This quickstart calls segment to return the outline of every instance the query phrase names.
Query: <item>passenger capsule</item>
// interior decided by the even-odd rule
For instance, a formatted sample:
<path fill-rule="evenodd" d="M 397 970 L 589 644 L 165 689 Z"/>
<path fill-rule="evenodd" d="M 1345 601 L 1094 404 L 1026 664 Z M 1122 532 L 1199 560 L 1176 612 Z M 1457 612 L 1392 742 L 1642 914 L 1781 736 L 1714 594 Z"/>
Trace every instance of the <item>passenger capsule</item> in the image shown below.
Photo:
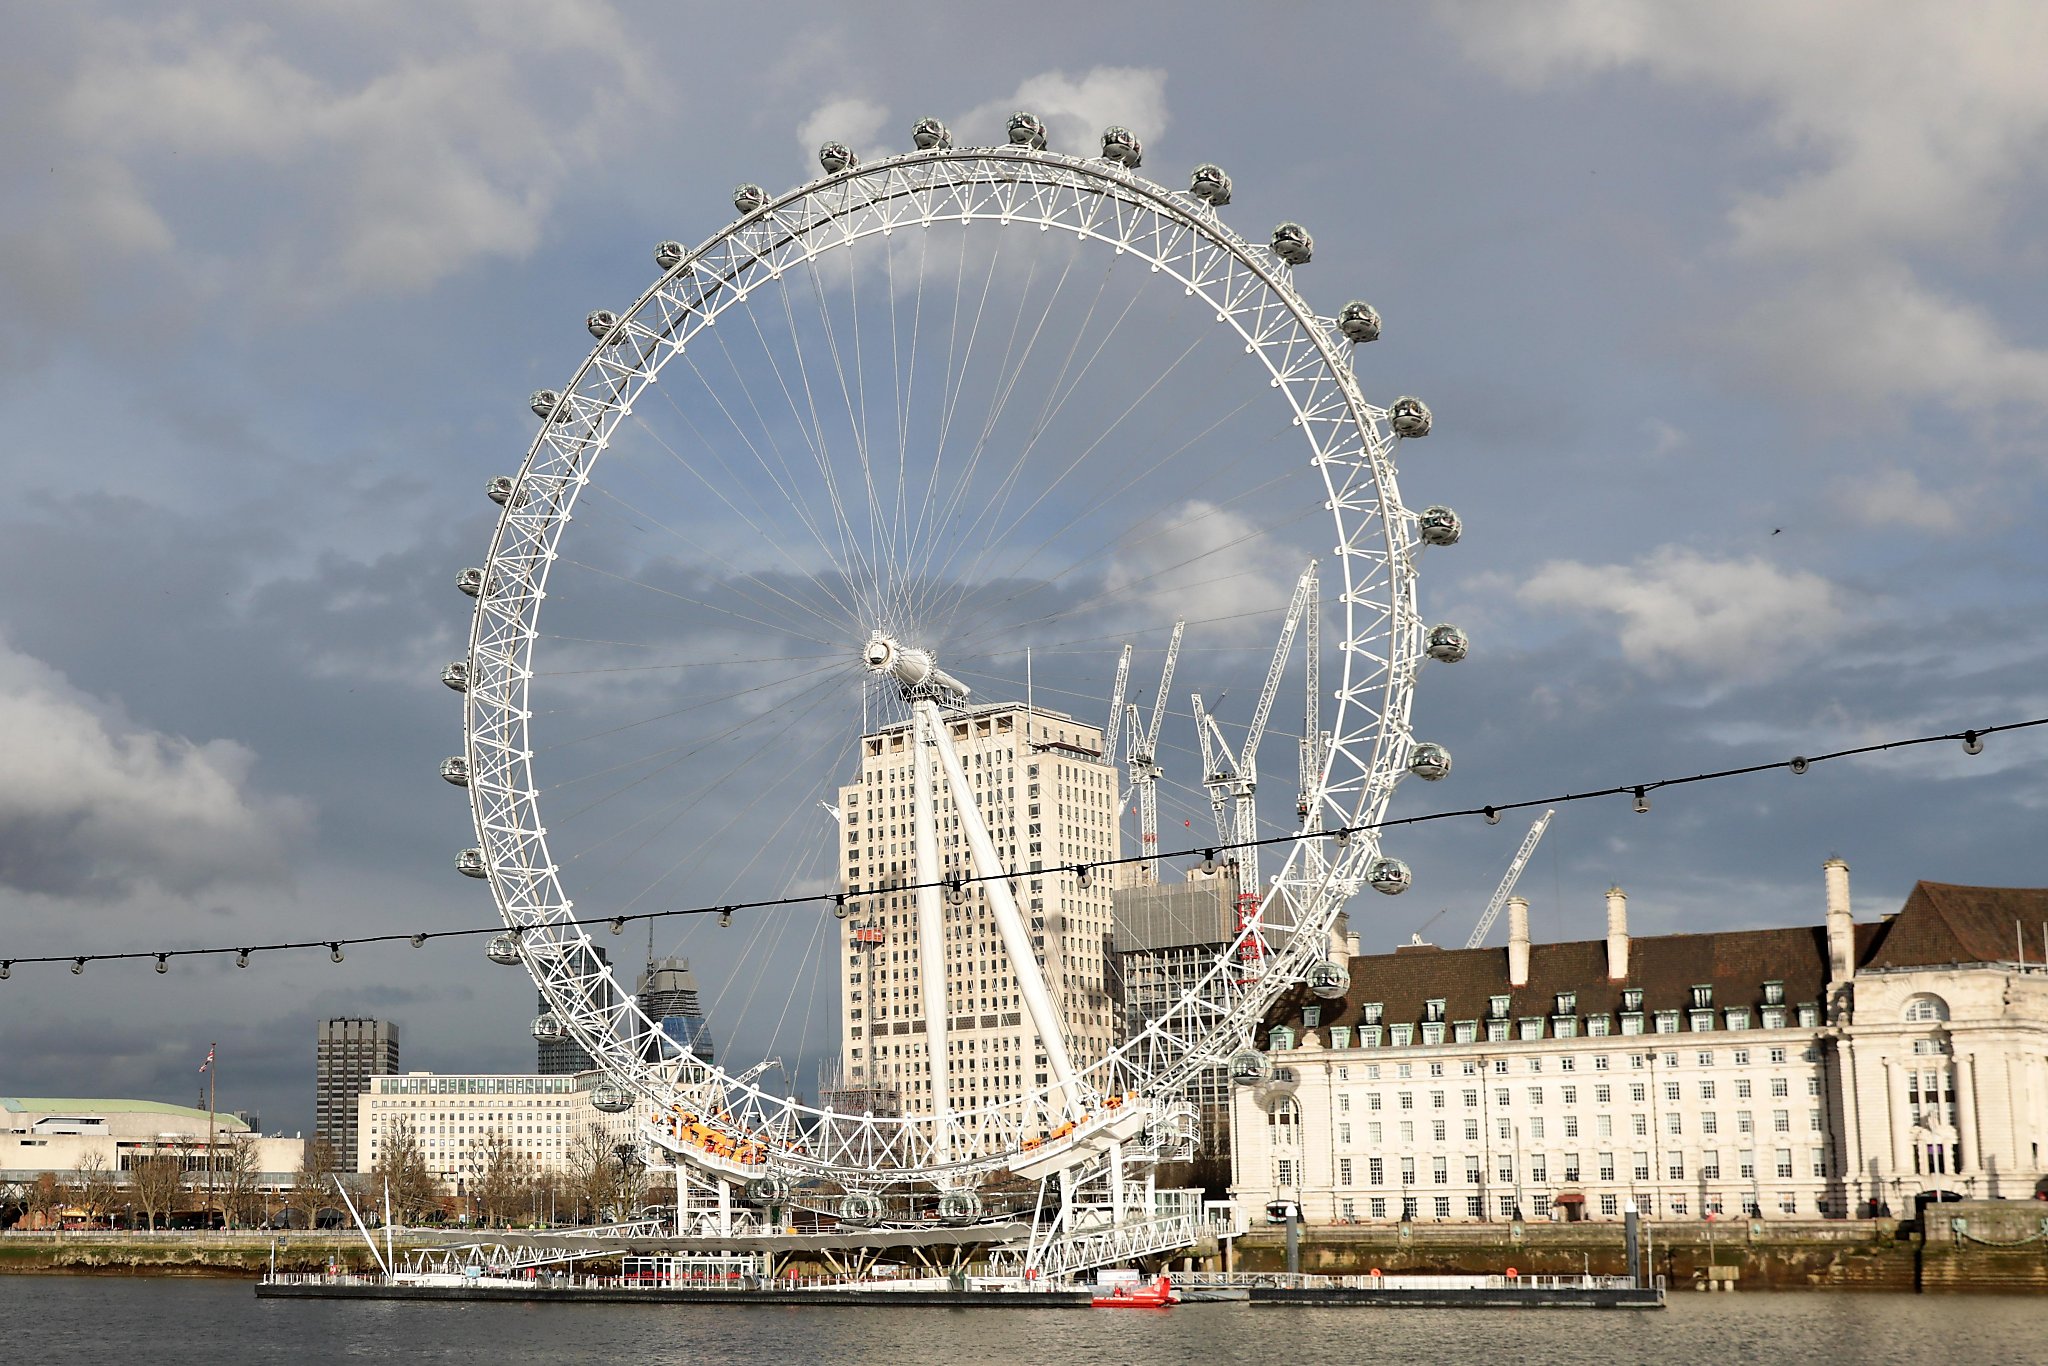
<path fill-rule="evenodd" d="M 460 851 L 455 861 L 457 871 L 467 877 L 481 879 L 487 877 L 487 869 L 483 852 L 479 847 L 473 846 Z"/>
<path fill-rule="evenodd" d="M 1381 317 L 1371 305 L 1362 301 L 1353 301 L 1343 306 L 1338 319 L 1338 326 L 1341 334 L 1350 341 L 1361 344 L 1377 340 L 1381 334 Z"/>
<path fill-rule="evenodd" d="M 1227 1066 L 1232 1083 L 1247 1086 L 1262 1083 L 1268 1078 L 1271 1068 L 1265 1055 L 1253 1049 L 1240 1049 L 1230 1057 Z"/>
<path fill-rule="evenodd" d="M 564 421 L 570 415 L 560 392 L 549 389 L 543 389 L 532 392 L 529 403 L 531 409 L 536 416 L 545 420 Z"/>
<path fill-rule="evenodd" d="M 1281 1104 L 1294 1098 L 1299 1088 L 1299 1075 L 1294 1069 L 1286 1067 L 1275 1067 L 1269 1078 L 1254 1089 L 1254 1100 L 1269 1113 L 1279 1108 Z"/>
<path fill-rule="evenodd" d="M 790 1183 L 782 1176 L 772 1174 L 750 1179 L 745 1186 L 745 1200 L 757 1205 L 779 1203 L 787 1199 L 790 1193 Z"/>
<path fill-rule="evenodd" d="M 1205 163 L 1196 167 L 1191 175 L 1190 194 L 1214 207 L 1223 207 L 1231 202 L 1232 181 L 1220 166 Z"/>
<path fill-rule="evenodd" d="M 1307 985 L 1312 994 L 1321 999 L 1332 1000 L 1344 997 L 1350 988 L 1350 974 L 1343 964 L 1329 960 L 1324 960 L 1311 967 L 1307 975 Z"/>
<path fill-rule="evenodd" d="M 515 488 L 515 480 L 508 476 L 498 476 L 489 480 L 486 486 L 486 492 L 491 501 L 500 505 L 505 505 L 509 503 Z"/>
<path fill-rule="evenodd" d="M 478 597 L 482 591 L 484 580 L 484 573 L 481 568 L 469 567 L 459 572 L 456 582 L 458 589 L 467 596 Z"/>
<path fill-rule="evenodd" d="M 624 1113 L 632 1107 L 632 1095 L 617 1082 L 608 1080 L 598 1084 L 592 1091 L 591 1103 L 598 1111 L 609 1114 Z"/>
<path fill-rule="evenodd" d="M 845 143 L 837 141 L 828 141 L 820 147 L 818 155 L 821 166 L 830 175 L 859 166 L 859 158 Z"/>
<path fill-rule="evenodd" d="M 1429 434 L 1432 424 L 1432 415 L 1428 407 L 1420 399 L 1409 396 L 1404 396 L 1397 399 L 1389 411 L 1390 424 L 1397 437 L 1420 438 Z"/>
<path fill-rule="evenodd" d="M 981 1217 L 983 1206 L 978 1193 L 970 1190 L 953 1190 L 942 1194 L 939 1205 L 939 1216 L 942 1222 L 955 1225 L 963 1225 L 972 1223 Z"/>
<path fill-rule="evenodd" d="M 517 935 L 508 932 L 496 935 L 487 943 L 486 956 L 492 963 L 504 966 L 517 966 L 521 963 L 520 940 Z"/>
<path fill-rule="evenodd" d="M 1382 857 L 1374 860 L 1368 867 L 1367 879 L 1376 890 L 1388 895 L 1397 895 L 1405 891 L 1412 883 L 1412 874 L 1407 864 L 1397 859 Z"/>
<path fill-rule="evenodd" d="M 606 340 L 619 328 L 620 318 L 615 312 L 605 309 L 592 311 L 587 317 L 586 322 L 587 329 L 593 337 L 600 341 Z"/>
<path fill-rule="evenodd" d="M 1450 624 L 1440 624 L 1431 628 L 1425 651 L 1431 659 L 1446 663 L 1456 663 L 1466 658 L 1469 650 L 1469 637 L 1460 628 Z"/>
<path fill-rule="evenodd" d="M 1044 150 L 1047 145 L 1047 138 L 1044 124 L 1038 117 L 1027 111 L 1017 111 L 1011 115 L 1007 125 L 1008 141 L 1013 145 L 1025 146 L 1035 150 Z"/>
<path fill-rule="evenodd" d="M 1435 546 L 1448 546 L 1458 543 L 1462 533 L 1462 522 L 1451 508 L 1441 505 L 1433 505 L 1423 510 L 1418 519 L 1418 532 L 1424 543 Z"/>
<path fill-rule="evenodd" d="M 1282 261 L 1291 266 L 1304 265 L 1312 259 L 1313 241 L 1307 230 L 1297 223 L 1285 222 L 1275 228 L 1271 236 L 1271 246 L 1273 251 Z"/>
<path fill-rule="evenodd" d="M 769 196 L 761 186 L 751 183 L 745 183 L 736 187 L 733 193 L 733 202 L 737 211 L 744 215 L 753 213 L 765 206 L 769 201 Z"/>
<path fill-rule="evenodd" d="M 452 662 L 443 669 L 440 680 L 449 688 L 459 692 L 467 692 L 469 685 L 469 666 L 467 662 L 458 660 Z"/>
<path fill-rule="evenodd" d="M 683 244 L 672 240 L 659 242 L 654 251 L 654 257 L 659 268 L 665 271 L 672 270 L 685 259 L 687 252 Z"/>
<path fill-rule="evenodd" d="M 551 1012 L 544 1012 L 535 1018 L 531 1026 L 531 1034 L 536 1040 L 550 1041 L 562 1039 L 566 1032 L 559 1018 Z"/>
<path fill-rule="evenodd" d="M 1128 169 L 1137 170 L 1142 163 L 1142 146 L 1138 138 L 1127 128 L 1120 126 L 1110 126 L 1102 133 L 1102 154 L 1105 159 L 1116 162 Z"/>
<path fill-rule="evenodd" d="M 1445 746 L 1428 742 L 1417 744 L 1410 753 L 1407 765 L 1409 772 L 1426 781 L 1439 781 L 1451 772 L 1452 762 L 1450 753 Z"/>
<path fill-rule="evenodd" d="M 467 787 L 469 782 L 468 760 L 465 756 L 457 755 L 444 759 L 440 765 L 439 772 L 444 781 L 457 786 Z"/>
<path fill-rule="evenodd" d="M 843 1223 L 859 1226 L 871 1226 L 880 1222 L 883 1210 L 883 1204 L 879 1197 L 867 1192 L 848 1192 L 839 1204 L 839 1216 Z"/>
<path fill-rule="evenodd" d="M 920 150 L 948 149 L 953 145 L 951 135 L 945 124 L 935 117 L 925 117 L 917 120 L 913 127 L 912 134 L 914 145 Z"/>

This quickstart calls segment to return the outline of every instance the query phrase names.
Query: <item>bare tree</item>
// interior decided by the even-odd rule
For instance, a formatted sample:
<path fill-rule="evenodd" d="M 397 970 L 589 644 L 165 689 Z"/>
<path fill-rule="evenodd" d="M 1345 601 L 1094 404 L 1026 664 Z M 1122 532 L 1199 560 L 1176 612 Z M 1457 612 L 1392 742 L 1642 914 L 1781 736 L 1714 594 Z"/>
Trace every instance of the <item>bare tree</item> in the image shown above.
<path fill-rule="evenodd" d="M 130 1190 L 135 1200 L 143 1209 L 151 1231 L 156 1229 L 159 1219 L 168 1220 L 168 1216 L 175 1211 L 185 1187 L 185 1172 L 182 1160 L 174 1154 L 160 1153 L 135 1158 L 130 1173 Z"/>
<path fill-rule="evenodd" d="M 295 1174 L 293 1204 L 297 1212 L 293 1219 L 302 1216 L 307 1227 L 318 1227 L 320 1215 L 329 1211 L 340 1212 L 342 1205 L 336 1192 L 333 1177 L 341 1173 L 334 1149 L 324 1137 L 317 1137 L 305 1144 L 300 1165 Z"/>
<path fill-rule="evenodd" d="M 468 1154 L 469 1163 L 475 1173 L 470 1186 L 484 1223 L 506 1224 L 524 1208 L 529 1198 L 529 1165 L 524 1156 L 502 1130 L 494 1130 L 472 1141 Z"/>
<path fill-rule="evenodd" d="M 71 1173 L 69 1182 L 73 1202 L 83 1211 L 89 1222 L 97 1222 L 103 1219 L 112 1204 L 118 1188 L 115 1177 L 104 1154 L 95 1149 L 85 1153 Z"/>
<path fill-rule="evenodd" d="M 215 1147 L 215 1162 L 220 1204 L 229 1228 L 258 1222 L 262 1205 L 258 1137 L 250 1133 L 235 1133 Z"/>
<path fill-rule="evenodd" d="M 26 1199 L 27 1218 L 37 1227 L 47 1227 L 58 1218 L 66 1200 L 66 1192 L 54 1172 L 43 1172 L 38 1175 L 28 1188 Z"/>
<path fill-rule="evenodd" d="M 388 1187 L 395 1217 L 402 1221 L 410 1222 L 429 1209 L 438 1206 L 439 1187 L 428 1168 L 416 1133 L 409 1121 L 402 1119 L 385 1134 L 379 1159 L 369 1175 L 370 1189 L 378 1195 Z"/>
<path fill-rule="evenodd" d="M 572 1201 L 576 1223 L 593 1224 L 603 1220 L 616 1186 L 618 1162 L 612 1143 L 600 1126 L 591 1123 L 571 1144 L 565 1193 Z"/>

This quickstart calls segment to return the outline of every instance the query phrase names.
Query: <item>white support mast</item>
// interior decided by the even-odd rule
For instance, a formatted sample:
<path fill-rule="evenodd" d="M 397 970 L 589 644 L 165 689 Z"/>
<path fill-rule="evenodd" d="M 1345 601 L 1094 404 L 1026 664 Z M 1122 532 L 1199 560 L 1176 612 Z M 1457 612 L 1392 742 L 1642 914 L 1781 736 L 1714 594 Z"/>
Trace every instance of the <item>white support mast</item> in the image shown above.
<path fill-rule="evenodd" d="M 872 673 L 894 677 L 924 739 L 928 736 L 937 753 L 974 866 L 1016 978 L 1023 1004 L 1044 1049 L 1060 1107 L 1068 1115 L 1084 1114 L 1086 1102 L 1066 1044 L 1061 1021 L 1037 962 L 1027 928 L 1009 884 L 1009 871 L 1002 864 L 941 711 L 941 702 L 958 707 L 970 695 L 967 686 L 940 670 L 929 651 L 902 645 L 881 631 L 875 631 L 863 650 L 863 664 Z M 945 999 L 942 929 L 936 915 L 928 921 L 923 909 L 926 890 L 937 901 L 936 885 L 919 893 L 920 956 L 923 968 L 927 1047 L 932 1047 L 934 1024 L 943 1048 Z M 932 832 L 931 874 L 924 873 L 921 849 L 919 881 L 937 881 L 936 823 L 928 809 L 914 808 L 920 843 L 927 828 Z M 942 1050 L 930 1055 L 936 1113 L 946 1059 Z M 917 760 L 928 762 L 921 742 Z"/>
<path fill-rule="evenodd" d="M 1481 947 L 1509 897 L 1517 881 L 1547 829 L 1555 810 L 1547 808 L 1530 829 L 1477 925 L 1464 946 L 1469 949 Z"/>
<path fill-rule="evenodd" d="M 951 1116 L 949 1088 L 948 1009 L 941 886 L 942 875 L 935 807 L 933 751 L 938 742 L 934 732 L 944 725 L 935 703 L 919 701 L 913 711 L 914 784 L 913 803 L 915 898 L 925 1035 L 930 1074 L 934 1142 L 941 1164 L 949 1160 Z"/>

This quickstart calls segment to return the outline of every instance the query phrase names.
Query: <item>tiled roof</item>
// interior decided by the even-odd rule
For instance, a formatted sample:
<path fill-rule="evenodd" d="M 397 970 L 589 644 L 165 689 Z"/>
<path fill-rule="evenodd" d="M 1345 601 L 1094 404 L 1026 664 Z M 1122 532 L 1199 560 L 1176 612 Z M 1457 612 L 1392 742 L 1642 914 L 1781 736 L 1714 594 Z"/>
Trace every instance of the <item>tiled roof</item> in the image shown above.
<path fill-rule="evenodd" d="M 2048 889 L 1972 887 L 1921 881 L 1917 883 L 1898 916 L 1884 926 L 1885 932 L 1872 953 L 1858 965 L 1874 969 L 2013 961 L 2021 952 L 2016 928 L 2024 933 L 2031 958 L 2040 958 L 2044 922 L 2048 922 Z"/>
<path fill-rule="evenodd" d="M 1443 999 L 1445 1021 L 1488 1019 L 1491 996 L 1508 995 L 1508 1019 L 1553 1015 L 1558 993 L 1576 992 L 1576 1015 L 1617 1014 L 1623 989 L 1640 988 L 1644 1013 L 1692 1008 L 1691 987 L 1711 985 L 1713 1009 L 1761 1006 L 1765 982 L 1782 982 L 1787 1006 L 1822 1002 L 1828 978 L 1826 929 L 1816 926 L 1630 938 L 1627 980 L 1608 981 L 1605 938 L 1564 943 L 1532 943 L 1528 984 L 1510 988 L 1506 947 L 1452 950 L 1408 945 L 1392 953 L 1351 958 L 1351 988 L 1343 999 L 1321 1003 L 1299 986 L 1283 997 L 1266 1019 L 1268 1024 L 1298 1023 L 1302 1006 L 1321 1004 L 1320 1029 L 1363 1024 L 1363 1005 L 1379 1002 L 1384 1024 L 1422 1023 L 1430 1000 Z M 2015 956 L 2014 921 L 2039 928 L 2048 918 L 2048 889 L 1974 888 L 1919 882 L 1898 915 L 1878 923 L 1855 926 L 1858 968 L 1881 968 L 2011 960 Z"/>

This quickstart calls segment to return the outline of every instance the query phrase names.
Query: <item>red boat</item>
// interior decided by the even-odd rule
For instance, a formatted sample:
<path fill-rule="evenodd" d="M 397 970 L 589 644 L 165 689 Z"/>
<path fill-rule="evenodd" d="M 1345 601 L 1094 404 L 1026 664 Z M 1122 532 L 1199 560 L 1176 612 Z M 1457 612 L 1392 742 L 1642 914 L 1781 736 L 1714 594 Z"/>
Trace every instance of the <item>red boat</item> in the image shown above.
<path fill-rule="evenodd" d="M 1135 1287 L 1119 1284 L 1109 1294 L 1093 1296 L 1091 1303 L 1094 1308 L 1164 1308 L 1180 1302 L 1168 1276 L 1160 1275 L 1148 1286 Z"/>

